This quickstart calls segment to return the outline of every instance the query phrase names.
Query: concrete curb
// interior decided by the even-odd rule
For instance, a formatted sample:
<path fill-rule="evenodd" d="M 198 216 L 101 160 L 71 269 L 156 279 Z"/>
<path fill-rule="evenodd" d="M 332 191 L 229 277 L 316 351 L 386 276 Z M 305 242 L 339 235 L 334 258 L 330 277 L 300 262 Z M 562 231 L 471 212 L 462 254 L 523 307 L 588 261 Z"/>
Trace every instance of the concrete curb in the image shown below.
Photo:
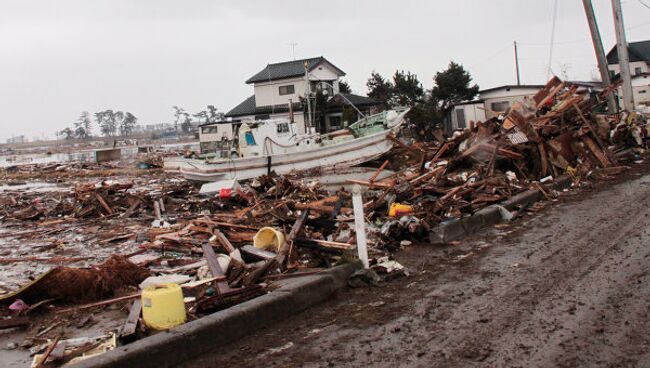
<path fill-rule="evenodd" d="M 439 224 L 430 231 L 429 237 L 432 244 L 444 244 L 459 239 L 476 232 L 483 228 L 497 223 L 501 221 L 501 215 L 499 211 L 498 206 L 511 210 L 515 209 L 517 206 L 528 205 L 537 201 L 542 197 L 542 193 L 537 189 L 530 189 L 514 196 L 504 201 L 498 205 L 489 206 L 478 211 L 472 215 L 463 218 L 455 219 Z M 562 176 L 556 180 L 552 185 L 553 189 L 560 190 L 570 187 L 572 182 L 569 176 Z"/>
<path fill-rule="evenodd" d="M 171 367 L 232 342 L 276 321 L 286 318 L 330 298 L 337 290 L 347 286 L 347 277 L 361 266 L 359 262 L 335 267 L 318 274 L 290 279 L 280 288 L 270 293 L 188 323 L 168 331 L 145 338 L 71 366 L 77 368 L 120 367 L 120 368 Z"/>

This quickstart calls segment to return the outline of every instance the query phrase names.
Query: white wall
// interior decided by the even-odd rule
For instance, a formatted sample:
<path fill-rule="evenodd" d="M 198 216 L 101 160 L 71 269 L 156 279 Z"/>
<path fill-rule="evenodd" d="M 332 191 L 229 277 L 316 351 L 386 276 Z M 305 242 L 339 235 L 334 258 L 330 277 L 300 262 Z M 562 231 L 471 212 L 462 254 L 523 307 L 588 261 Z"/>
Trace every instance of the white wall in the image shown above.
<path fill-rule="evenodd" d="M 304 134 L 305 132 L 304 115 L 302 111 L 294 112 L 294 120 L 296 124 L 298 130 L 297 134 Z M 270 114 L 269 119 L 289 119 L 289 112 L 286 113 Z M 251 115 L 249 116 L 243 116 L 238 118 L 242 123 L 246 122 L 255 121 L 255 115 Z"/>
<path fill-rule="evenodd" d="M 311 71 L 309 73 L 310 80 L 338 80 L 339 76 L 327 63 L 322 63 Z"/>
<path fill-rule="evenodd" d="M 633 93 L 634 98 L 635 106 L 645 105 L 646 106 L 650 106 L 650 76 L 644 75 L 632 79 Z"/>
<path fill-rule="evenodd" d="M 273 81 L 269 82 L 255 83 L 254 87 L 254 91 L 257 107 L 275 105 L 288 104 L 290 99 L 295 103 L 299 102 L 299 97 L 305 96 L 306 88 L 306 80 L 302 77 L 295 78 Z M 287 95 L 279 95 L 279 86 L 294 85 L 294 93 Z"/>
<path fill-rule="evenodd" d="M 521 87 L 517 88 L 501 88 L 493 91 L 483 92 L 479 94 L 479 99 L 496 99 L 510 97 L 515 97 L 532 96 L 537 93 L 540 89 L 539 88 L 525 87 Z"/>
<path fill-rule="evenodd" d="M 650 68 L 646 62 L 640 61 L 636 61 L 638 62 L 631 62 L 630 65 L 630 71 L 632 75 L 635 75 L 635 68 L 640 67 L 642 73 L 646 73 L 650 72 Z M 620 65 L 618 64 L 611 64 L 607 66 L 609 70 L 614 72 L 614 74 L 619 74 L 620 72 Z"/>
<path fill-rule="evenodd" d="M 299 98 L 306 96 L 307 87 L 307 83 L 304 77 L 299 77 L 267 82 L 254 83 L 254 90 L 257 107 L 275 105 L 288 104 L 290 99 L 295 103 L 299 102 Z M 338 76 L 336 72 L 329 67 L 328 63 L 322 63 L 309 73 L 309 81 L 334 81 L 334 93 L 338 93 L 339 89 L 338 84 Z M 287 95 L 279 95 L 279 86 L 294 85 L 294 93 Z"/>
<path fill-rule="evenodd" d="M 228 140 L 233 140 L 233 125 L 226 123 L 214 124 L 216 125 L 204 126 L 199 128 L 199 138 L 200 142 L 208 142 L 221 141 L 224 137 Z M 214 133 L 203 133 L 204 129 L 209 127 L 211 128 L 216 127 L 218 132 Z"/>
<path fill-rule="evenodd" d="M 455 106 L 453 111 L 451 113 L 451 130 L 461 129 L 469 127 L 470 121 L 478 122 L 480 121 L 482 122 L 486 120 L 486 115 L 483 102 L 479 102 L 474 104 L 468 104 Z M 458 119 L 458 110 L 462 110 L 464 112 L 465 120 L 464 126 Z"/>

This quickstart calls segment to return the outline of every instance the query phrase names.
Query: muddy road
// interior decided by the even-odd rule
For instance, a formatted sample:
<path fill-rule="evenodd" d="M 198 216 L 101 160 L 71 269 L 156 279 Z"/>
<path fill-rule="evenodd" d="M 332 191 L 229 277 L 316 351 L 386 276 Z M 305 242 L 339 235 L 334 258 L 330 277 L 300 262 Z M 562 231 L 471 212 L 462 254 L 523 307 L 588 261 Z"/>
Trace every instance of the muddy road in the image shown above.
<path fill-rule="evenodd" d="M 187 367 L 220 367 L 234 364 L 238 367 L 276 366 L 281 367 L 366 367 L 370 366 L 421 367 L 649 367 L 650 360 L 650 179 L 648 166 L 613 182 L 601 183 L 589 191 L 567 195 L 538 213 L 492 229 L 465 240 L 458 246 L 437 247 L 422 245 L 407 247 L 395 256 L 411 270 L 411 276 L 392 281 L 382 286 L 348 290 L 340 293 L 337 298 L 223 348 L 217 352 L 186 363 Z"/>

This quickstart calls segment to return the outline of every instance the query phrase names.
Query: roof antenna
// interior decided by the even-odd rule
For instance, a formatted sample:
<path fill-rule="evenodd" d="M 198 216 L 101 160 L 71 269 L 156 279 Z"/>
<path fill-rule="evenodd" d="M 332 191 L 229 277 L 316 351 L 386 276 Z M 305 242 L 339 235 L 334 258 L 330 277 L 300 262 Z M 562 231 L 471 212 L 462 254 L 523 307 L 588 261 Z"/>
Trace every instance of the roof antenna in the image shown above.
<path fill-rule="evenodd" d="M 295 58 L 295 46 L 299 44 L 295 42 L 291 42 L 290 44 L 289 42 L 289 46 L 291 46 L 292 54 L 292 59 L 293 61 L 297 60 Z"/>

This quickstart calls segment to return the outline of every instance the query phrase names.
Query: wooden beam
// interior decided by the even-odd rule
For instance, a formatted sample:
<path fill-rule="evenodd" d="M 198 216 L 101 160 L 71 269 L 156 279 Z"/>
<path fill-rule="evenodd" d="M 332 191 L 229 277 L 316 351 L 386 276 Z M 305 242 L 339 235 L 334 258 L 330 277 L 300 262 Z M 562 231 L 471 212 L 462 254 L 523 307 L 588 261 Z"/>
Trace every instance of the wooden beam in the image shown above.
<path fill-rule="evenodd" d="M 226 250 L 229 254 L 235 251 L 234 247 L 227 238 L 220 230 L 214 228 L 213 233 L 217 238 L 218 240 Z"/>
<path fill-rule="evenodd" d="M 130 341 L 134 339 L 136 334 L 137 328 L 138 323 L 142 309 L 141 299 L 135 299 L 131 306 L 129 314 L 125 323 L 120 332 L 119 338 L 123 341 Z"/>
<path fill-rule="evenodd" d="M 0 330 L 24 326 L 29 325 L 30 321 L 28 317 L 24 316 L 20 316 L 22 317 L 16 317 L 8 319 L 0 319 Z"/>
<path fill-rule="evenodd" d="M 372 183 L 380 174 L 386 167 L 390 161 L 386 160 L 384 162 L 377 170 L 368 180 L 368 181 Z"/>
<path fill-rule="evenodd" d="M 226 275 L 219 265 L 217 257 L 211 245 L 207 242 L 200 245 L 202 246 L 204 258 L 207 260 L 208 266 L 213 276 L 217 277 Z M 231 290 L 232 290 L 228 285 L 227 281 L 218 281 L 216 284 L 216 290 L 218 294 L 222 294 Z"/>

